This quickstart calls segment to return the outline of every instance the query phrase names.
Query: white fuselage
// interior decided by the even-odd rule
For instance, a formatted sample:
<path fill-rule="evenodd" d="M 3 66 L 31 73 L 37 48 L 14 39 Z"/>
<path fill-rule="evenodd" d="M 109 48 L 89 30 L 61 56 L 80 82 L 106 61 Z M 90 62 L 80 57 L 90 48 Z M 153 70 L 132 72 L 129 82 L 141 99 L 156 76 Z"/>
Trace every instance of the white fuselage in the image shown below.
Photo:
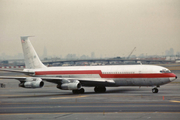
<path fill-rule="evenodd" d="M 165 84 L 171 82 L 171 81 L 176 79 L 176 75 L 172 73 L 166 68 L 160 66 L 148 65 L 118 65 L 114 66 L 77 66 L 57 67 L 50 67 L 39 69 L 28 69 L 24 71 L 28 71 L 30 70 L 36 73 L 35 74 L 34 76 L 43 77 L 55 77 L 71 79 L 84 80 L 88 81 L 92 81 L 90 84 L 85 82 L 86 83 L 81 82 L 83 86 L 95 86 L 98 84 L 96 83 L 93 84 L 93 81 L 108 81 L 105 83 L 103 83 L 103 86 L 157 86 Z"/>

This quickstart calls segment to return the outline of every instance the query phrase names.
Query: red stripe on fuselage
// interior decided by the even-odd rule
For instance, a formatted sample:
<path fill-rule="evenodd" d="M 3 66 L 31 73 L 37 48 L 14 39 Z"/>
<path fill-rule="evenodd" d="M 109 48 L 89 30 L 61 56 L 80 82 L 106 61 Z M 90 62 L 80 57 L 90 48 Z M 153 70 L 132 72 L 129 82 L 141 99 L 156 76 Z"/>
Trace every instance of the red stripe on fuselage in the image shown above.
<path fill-rule="evenodd" d="M 103 73 L 102 78 L 164 78 L 175 77 L 175 75 L 171 73 L 148 73 L 150 74 L 146 73 L 141 73 L 143 74 L 104 74 Z"/>
<path fill-rule="evenodd" d="M 39 76 L 37 75 L 68 75 L 66 74 L 71 75 L 79 75 L 83 74 L 81 75 L 88 74 L 97 74 L 102 78 L 163 78 L 176 77 L 176 75 L 172 73 L 145 73 L 137 74 L 139 73 L 132 74 L 134 73 L 130 74 L 102 74 L 101 70 L 83 70 L 75 71 L 71 70 L 73 71 L 37 71 L 36 70 L 35 75 Z"/>
<path fill-rule="evenodd" d="M 57 75 L 70 74 L 101 74 L 103 73 L 99 70 L 80 70 L 78 71 L 37 71 L 36 70 L 35 75 Z"/>

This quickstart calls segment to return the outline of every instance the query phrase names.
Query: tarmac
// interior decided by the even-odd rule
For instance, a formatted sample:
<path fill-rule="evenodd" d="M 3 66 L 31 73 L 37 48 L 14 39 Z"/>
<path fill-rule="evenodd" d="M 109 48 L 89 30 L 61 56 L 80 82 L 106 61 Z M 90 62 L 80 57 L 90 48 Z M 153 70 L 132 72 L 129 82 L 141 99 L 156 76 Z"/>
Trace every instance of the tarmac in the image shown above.
<path fill-rule="evenodd" d="M 17 80 L 1 79 L 0 82 L 1 83 L 5 84 L 5 87 L 0 88 L 0 120 L 14 120 L 29 119 L 33 120 L 40 119 L 55 119 L 82 120 L 96 120 L 94 119 L 103 120 L 112 120 L 123 119 L 130 120 L 135 119 L 142 120 L 146 119 L 161 120 L 180 120 L 180 70 L 175 70 L 177 71 L 173 71 L 178 77 L 178 79 L 168 84 L 159 87 L 159 93 L 152 93 L 152 87 L 107 87 L 107 93 L 94 93 L 94 88 L 90 87 L 85 87 L 85 94 L 72 94 L 72 92 L 68 90 L 61 90 L 57 89 L 55 84 L 45 82 L 45 86 L 43 88 L 35 89 L 27 89 L 18 87 L 19 81 Z M 4 75 L 5 76 L 22 75 L 13 73 L 0 72 L 0 76 Z"/>

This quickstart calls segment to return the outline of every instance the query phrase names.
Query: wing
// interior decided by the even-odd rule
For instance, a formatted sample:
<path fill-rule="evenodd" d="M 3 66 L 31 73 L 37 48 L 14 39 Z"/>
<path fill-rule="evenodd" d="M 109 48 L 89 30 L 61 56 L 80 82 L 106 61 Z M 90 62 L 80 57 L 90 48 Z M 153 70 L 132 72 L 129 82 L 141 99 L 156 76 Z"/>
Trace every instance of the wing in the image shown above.
<path fill-rule="evenodd" d="M 52 78 L 46 77 L 41 77 L 42 80 L 49 82 L 58 84 L 61 83 L 62 80 L 67 80 L 72 82 L 75 81 L 75 80 L 80 82 L 82 86 L 94 86 L 99 85 L 110 86 L 115 84 L 115 81 L 110 79 L 98 79 L 100 78 L 94 79 L 95 78 L 91 79 L 93 78 L 89 79 L 91 78 L 61 78 L 53 77 L 55 78 L 50 77 Z"/>
<path fill-rule="evenodd" d="M 112 85 L 116 84 L 115 83 L 115 81 L 110 79 L 101 79 L 97 78 L 99 79 L 82 78 L 66 78 L 50 77 L 14 77 L 4 76 L 0 76 L 0 79 L 15 79 L 21 81 L 19 82 L 24 82 L 28 79 L 26 78 L 40 78 L 44 81 L 45 81 L 57 84 L 61 84 L 63 80 L 67 80 L 72 82 L 76 80 L 78 80 L 82 85 L 83 86 L 88 86 L 103 85 L 107 86 Z"/>

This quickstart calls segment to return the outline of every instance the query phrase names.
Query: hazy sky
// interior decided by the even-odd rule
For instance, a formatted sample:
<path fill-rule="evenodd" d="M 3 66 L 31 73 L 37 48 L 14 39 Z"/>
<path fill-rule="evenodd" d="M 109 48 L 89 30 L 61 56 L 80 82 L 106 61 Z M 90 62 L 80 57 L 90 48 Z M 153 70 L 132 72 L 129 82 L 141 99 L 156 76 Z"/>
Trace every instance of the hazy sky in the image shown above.
<path fill-rule="evenodd" d="M 0 54 L 5 53 L 8 55 L 13 55 L 18 53 L 22 53 L 22 49 L 20 40 L 20 36 L 27 35 L 31 35 L 36 36 L 30 39 L 38 54 L 42 56 L 44 47 L 46 47 L 49 55 L 61 55 L 63 56 L 69 53 L 73 54 L 82 55 L 84 54 L 89 55 L 94 51 L 96 56 L 100 56 L 101 53 L 104 56 L 127 56 L 135 46 L 136 48 L 134 54 L 138 55 L 142 53 L 150 55 L 155 54 L 160 55 L 165 54 L 164 51 L 168 49 L 173 48 L 175 52 L 180 51 L 180 0 L 0 0 Z"/>

